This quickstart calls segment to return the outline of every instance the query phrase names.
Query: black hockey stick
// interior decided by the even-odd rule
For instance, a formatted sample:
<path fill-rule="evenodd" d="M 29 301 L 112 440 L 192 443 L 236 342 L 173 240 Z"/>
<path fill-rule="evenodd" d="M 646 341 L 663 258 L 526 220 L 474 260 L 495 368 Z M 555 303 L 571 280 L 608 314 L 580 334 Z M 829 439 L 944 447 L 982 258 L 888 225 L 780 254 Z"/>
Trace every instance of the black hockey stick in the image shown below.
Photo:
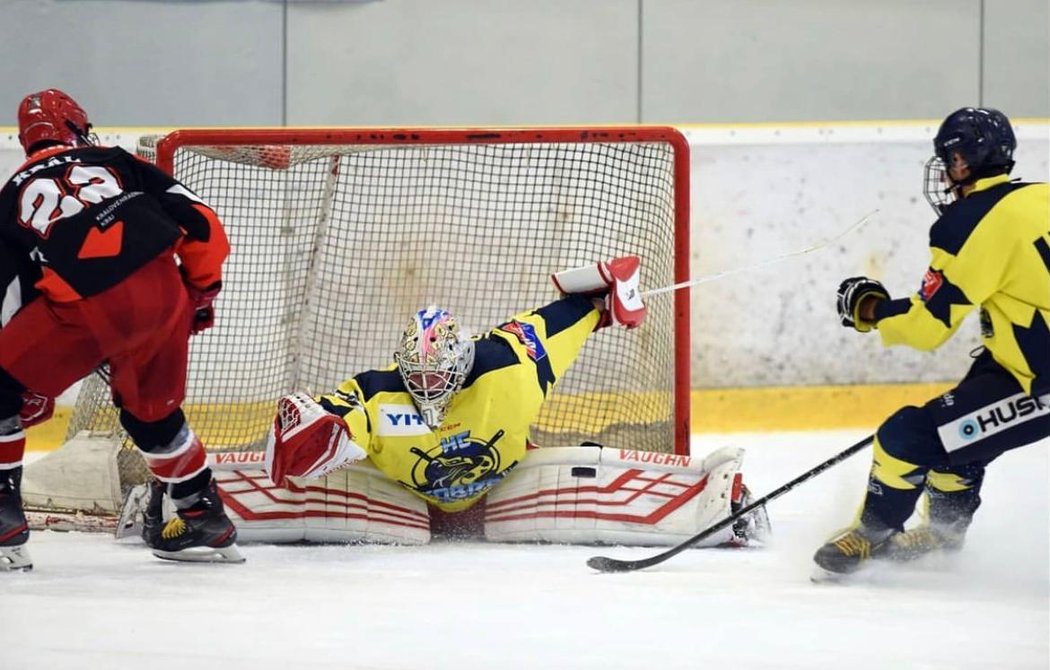
<path fill-rule="evenodd" d="M 657 565 L 691 547 L 702 540 L 727 527 L 757 508 L 779 497 L 802 483 L 860 451 L 872 443 L 875 436 L 869 435 L 860 441 L 768 494 L 672 548 L 648 558 L 636 560 L 622 560 L 601 556 L 591 557 L 587 562 L 588 566 L 601 572 L 627 572 L 643 569 Z"/>

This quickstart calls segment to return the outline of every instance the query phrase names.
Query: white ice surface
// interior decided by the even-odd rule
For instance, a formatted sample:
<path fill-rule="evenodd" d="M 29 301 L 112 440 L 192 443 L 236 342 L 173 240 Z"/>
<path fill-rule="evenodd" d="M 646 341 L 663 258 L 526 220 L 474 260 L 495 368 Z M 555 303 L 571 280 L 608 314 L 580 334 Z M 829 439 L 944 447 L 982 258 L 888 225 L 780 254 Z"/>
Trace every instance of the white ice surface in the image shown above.
<path fill-rule="evenodd" d="M 644 557 L 654 549 L 436 544 L 424 548 L 244 546 L 245 565 L 180 565 L 154 560 L 141 545 L 123 545 L 101 535 L 37 533 L 29 541 L 36 567 L 32 572 L 0 575 L 0 667 L 22 670 L 74 668 L 157 670 L 472 668 L 717 668 L 721 670 L 812 668 L 993 669 L 1050 667 L 1050 525 L 1048 506 L 1048 445 L 1044 442 L 1005 455 L 989 467 L 982 506 L 963 553 L 953 559 L 904 569 L 880 569 L 848 584 L 814 585 L 809 580 L 811 554 L 830 532 L 848 523 L 863 492 L 871 451 L 865 451 L 770 504 L 775 539 L 764 549 L 688 551 L 659 566 L 639 573 L 598 575 L 583 565 L 588 556 Z M 745 478 L 760 496 L 863 437 L 855 432 L 698 436 L 698 453 L 729 443 L 746 448 Z"/>

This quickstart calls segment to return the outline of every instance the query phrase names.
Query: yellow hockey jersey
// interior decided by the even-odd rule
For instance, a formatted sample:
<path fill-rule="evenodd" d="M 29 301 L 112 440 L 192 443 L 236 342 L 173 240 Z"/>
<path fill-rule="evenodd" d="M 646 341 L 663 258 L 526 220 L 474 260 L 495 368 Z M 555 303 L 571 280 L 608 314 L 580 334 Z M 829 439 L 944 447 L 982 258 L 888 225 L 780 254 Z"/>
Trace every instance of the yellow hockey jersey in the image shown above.
<path fill-rule="evenodd" d="M 906 344 L 921 350 L 934 350 L 953 334 L 967 314 L 979 306 L 983 342 L 996 361 L 1016 378 L 1026 393 L 1037 396 L 1050 391 L 1050 187 L 1044 183 L 1011 182 L 1006 174 L 978 180 L 972 193 L 948 207 L 930 230 L 931 261 L 917 294 L 909 298 L 881 302 L 875 309 L 876 324 L 885 345 Z"/>
<path fill-rule="evenodd" d="M 536 419 L 545 399 L 574 360 L 601 317 L 588 298 L 571 296 L 522 314 L 475 339 L 475 362 L 460 391 L 453 396 L 441 425 L 435 431 L 425 424 L 403 383 L 395 364 L 386 369 L 363 372 L 343 382 L 334 393 L 321 396 L 319 402 L 326 410 L 344 417 L 353 440 L 363 449 L 377 468 L 441 510 L 456 511 L 470 507 L 514 468 L 525 456 L 530 426 Z"/>

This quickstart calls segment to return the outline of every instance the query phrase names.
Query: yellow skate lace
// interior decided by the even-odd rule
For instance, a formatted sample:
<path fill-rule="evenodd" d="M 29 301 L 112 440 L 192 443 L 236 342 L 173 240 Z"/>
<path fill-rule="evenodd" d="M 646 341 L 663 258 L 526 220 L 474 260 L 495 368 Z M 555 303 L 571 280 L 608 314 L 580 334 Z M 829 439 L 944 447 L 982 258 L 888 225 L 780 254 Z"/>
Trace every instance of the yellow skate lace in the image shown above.
<path fill-rule="evenodd" d="M 161 535 L 163 539 L 169 540 L 180 536 L 188 529 L 185 523 L 180 517 L 176 516 L 169 520 L 162 530 Z"/>
<path fill-rule="evenodd" d="M 851 532 L 834 542 L 834 544 L 845 556 L 857 556 L 861 558 L 869 558 L 871 551 L 871 542 L 855 532 Z"/>

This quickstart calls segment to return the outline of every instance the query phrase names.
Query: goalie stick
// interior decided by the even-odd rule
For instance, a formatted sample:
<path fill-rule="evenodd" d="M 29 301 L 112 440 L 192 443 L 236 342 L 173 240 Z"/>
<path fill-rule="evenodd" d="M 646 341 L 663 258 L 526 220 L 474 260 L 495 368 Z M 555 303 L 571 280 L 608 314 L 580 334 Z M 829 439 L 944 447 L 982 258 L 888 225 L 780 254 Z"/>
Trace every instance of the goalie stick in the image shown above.
<path fill-rule="evenodd" d="M 588 567 L 604 573 L 613 572 L 628 572 L 648 568 L 663 562 L 689 548 L 700 541 L 729 526 L 754 510 L 779 497 L 802 483 L 850 457 L 872 443 L 876 436 L 870 435 L 862 440 L 771 492 L 681 543 L 665 551 L 645 559 L 631 560 L 621 560 L 603 556 L 594 556 L 587 560 Z"/>
<path fill-rule="evenodd" d="M 828 238 L 808 247 L 749 265 L 731 269 L 700 277 L 691 279 L 665 287 L 643 291 L 641 296 L 645 298 L 694 286 L 739 273 L 753 271 L 785 260 L 821 249 L 844 237 L 863 226 L 873 216 L 880 210 L 875 209 L 865 215 L 853 224 L 833 237 Z"/>

